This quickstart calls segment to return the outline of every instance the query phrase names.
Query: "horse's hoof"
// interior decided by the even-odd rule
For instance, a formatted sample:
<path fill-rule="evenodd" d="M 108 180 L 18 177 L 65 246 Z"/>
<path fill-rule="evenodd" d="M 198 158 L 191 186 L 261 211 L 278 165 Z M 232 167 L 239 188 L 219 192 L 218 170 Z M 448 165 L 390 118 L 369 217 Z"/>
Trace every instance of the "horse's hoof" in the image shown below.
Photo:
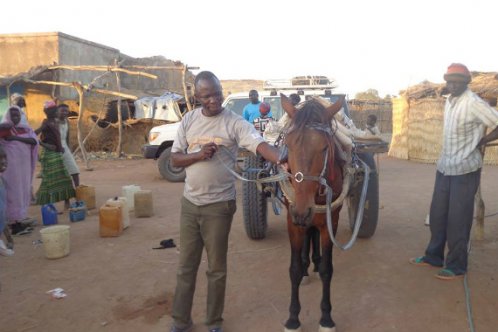
<path fill-rule="evenodd" d="M 288 329 L 284 327 L 284 332 L 302 332 L 301 326 L 296 329 Z"/>
<path fill-rule="evenodd" d="M 319 328 L 318 332 L 337 332 L 337 331 L 335 326 L 331 328 L 329 327 L 324 327 L 320 325 Z"/>
<path fill-rule="evenodd" d="M 310 277 L 308 276 L 303 276 L 301 283 L 301 285 L 308 285 L 310 282 Z"/>

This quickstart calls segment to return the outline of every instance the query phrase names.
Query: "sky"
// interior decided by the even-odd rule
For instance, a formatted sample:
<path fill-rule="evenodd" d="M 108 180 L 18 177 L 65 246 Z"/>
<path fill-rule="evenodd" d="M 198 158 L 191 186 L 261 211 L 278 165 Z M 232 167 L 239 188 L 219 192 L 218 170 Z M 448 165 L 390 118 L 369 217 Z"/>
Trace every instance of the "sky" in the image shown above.
<path fill-rule="evenodd" d="M 376 89 L 381 97 L 388 95 L 398 95 L 399 91 L 426 80 L 442 84 L 444 71 L 453 62 L 465 63 L 471 71 L 498 71 L 498 42 L 497 35 L 498 1 L 471 0 L 375 0 L 285 0 L 227 0 L 144 0 L 129 2 L 109 0 L 88 0 L 81 2 L 62 0 L 22 0 L 22 5 L 12 0 L 2 4 L 4 14 L 0 23 L 0 34 L 58 31 L 115 48 L 132 57 L 143 57 L 159 55 L 213 72 L 221 79 L 288 79 L 294 76 L 311 75 L 324 75 L 334 80 L 338 91 L 353 96 L 358 92 Z"/>

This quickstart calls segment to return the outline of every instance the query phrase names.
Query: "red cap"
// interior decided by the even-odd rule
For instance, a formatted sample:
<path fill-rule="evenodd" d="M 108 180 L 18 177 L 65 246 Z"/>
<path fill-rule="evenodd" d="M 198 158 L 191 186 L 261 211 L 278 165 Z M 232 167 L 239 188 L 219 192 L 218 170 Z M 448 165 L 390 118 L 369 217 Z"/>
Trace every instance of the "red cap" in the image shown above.
<path fill-rule="evenodd" d="M 469 83 L 471 80 L 471 76 L 470 72 L 466 66 L 460 63 L 452 63 L 448 68 L 446 74 L 445 72 L 444 79 L 447 81 L 459 81 Z"/>
<path fill-rule="evenodd" d="M 260 113 L 264 115 L 266 115 L 271 109 L 271 108 L 270 104 L 266 102 L 262 102 L 259 107 Z"/>

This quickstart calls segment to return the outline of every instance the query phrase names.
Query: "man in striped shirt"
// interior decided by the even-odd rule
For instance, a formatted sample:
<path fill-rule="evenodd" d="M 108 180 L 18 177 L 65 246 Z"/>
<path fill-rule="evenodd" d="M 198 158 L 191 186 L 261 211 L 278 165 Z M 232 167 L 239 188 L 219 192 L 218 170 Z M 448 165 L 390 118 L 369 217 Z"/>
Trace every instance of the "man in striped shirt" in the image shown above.
<path fill-rule="evenodd" d="M 424 255 L 410 260 L 414 265 L 430 265 L 443 268 L 435 276 L 440 279 L 449 280 L 463 276 L 467 270 L 467 249 L 473 219 L 474 205 L 474 198 L 480 182 L 480 174 L 483 162 L 483 157 L 480 147 L 493 140 L 498 139 L 498 112 L 480 98 L 467 87 L 471 80 L 471 75 L 467 67 L 461 64 L 455 63 L 449 66 L 444 78 L 447 83 L 447 88 L 450 93 L 445 105 L 442 152 L 437 163 L 437 170 L 435 184 L 430 211 L 430 222 L 431 238 Z M 445 261 L 444 256 L 446 241 L 448 245 L 448 251 Z M 490 133 L 486 135 L 486 128 L 492 129 Z"/>

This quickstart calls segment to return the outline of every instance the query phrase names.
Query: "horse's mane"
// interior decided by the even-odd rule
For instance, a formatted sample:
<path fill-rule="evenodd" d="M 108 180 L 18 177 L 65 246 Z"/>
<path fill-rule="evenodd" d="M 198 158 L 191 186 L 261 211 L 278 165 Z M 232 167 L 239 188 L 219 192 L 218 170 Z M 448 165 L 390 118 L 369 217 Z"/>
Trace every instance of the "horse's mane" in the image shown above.
<path fill-rule="evenodd" d="M 312 124 L 321 124 L 328 125 L 329 120 L 328 120 L 324 105 L 321 102 L 314 99 L 311 99 L 303 104 L 294 115 L 292 119 L 289 127 L 292 132 L 296 131 L 303 134 L 306 127 Z M 297 135 L 298 138 L 301 138 L 305 135 Z"/>

